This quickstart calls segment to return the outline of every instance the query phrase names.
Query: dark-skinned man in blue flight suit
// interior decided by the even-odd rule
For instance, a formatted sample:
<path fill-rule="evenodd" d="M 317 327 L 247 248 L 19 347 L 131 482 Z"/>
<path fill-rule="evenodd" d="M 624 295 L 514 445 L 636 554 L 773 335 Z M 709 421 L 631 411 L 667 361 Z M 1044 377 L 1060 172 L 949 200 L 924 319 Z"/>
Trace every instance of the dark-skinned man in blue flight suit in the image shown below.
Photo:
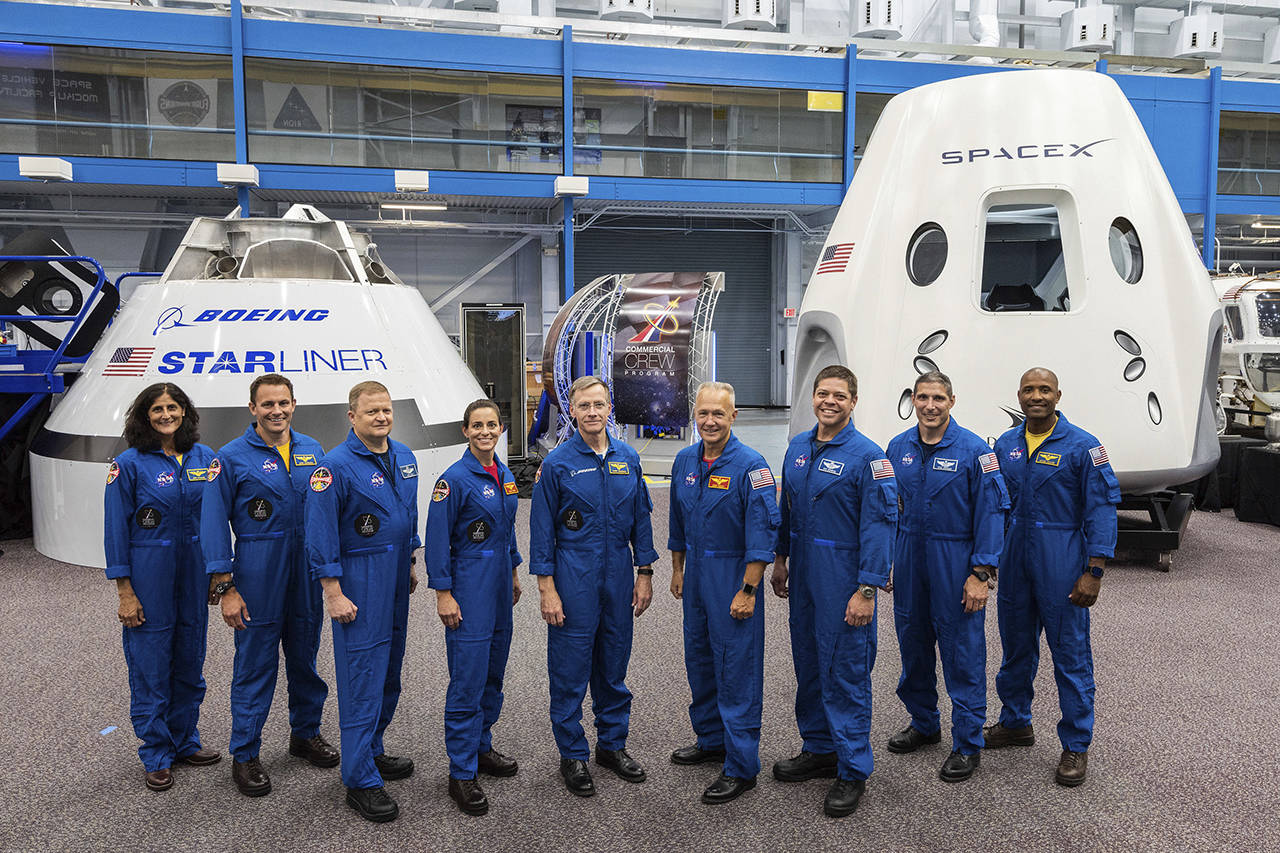
<path fill-rule="evenodd" d="M 427 517 L 425 558 L 428 586 L 437 592 L 437 613 L 444 627 L 450 680 L 445 701 L 445 739 L 449 760 L 449 794 L 462 812 L 474 815 L 487 814 L 490 802 L 478 783 L 477 772 L 504 778 L 518 773 L 518 762 L 493 749 L 491 732 L 503 705 L 503 683 L 513 630 L 512 609 L 521 592 L 516 569 L 522 561 L 517 546 L 514 527 L 519 498 L 514 476 L 495 453 L 503 428 L 497 404 L 487 398 L 467 405 L 462 423 L 468 447 L 435 484 Z"/>
<path fill-rule="evenodd" d="M 303 510 L 309 479 L 325 452 L 317 441 L 291 429 L 296 402 L 291 381 L 281 374 L 264 374 L 251 382 L 249 409 L 254 421 L 242 435 L 222 447 L 212 468 L 202 510 L 202 550 L 224 622 L 235 630 L 235 654 L 231 687 L 233 783 L 247 797 L 270 794 L 271 780 L 259 761 L 261 733 L 271 706 L 277 680 L 280 648 L 284 647 L 291 735 L 288 752 L 324 769 L 339 764 L 339 753 L 319 733 L 321 717 L 328 690 L 315 667 L 324 615 L 320 583 L 310 575 L 305 548 Z"/>
<path fill-rule="evenodd" d="M 814 381 L 813 404 L 817 425 L 791 440 L 783 463 L 782 516 L 771 583 L 777 595 L 790 598 L 790 628 L 797 681 L 796 716 L 803 743 L 800 755 L 774 763 L 773 775 L 782 782 L 798 782 L 817 777 L 836 777 L 824 800 L 824 812 L 831 817 L 846 817 L 856 809 L 874 765 L 869 741 L 871 714 L 871 674 L 876 652 L 876 591 L 888 582 L 897 512 L 897 496 L 893 468 L 878 446 L 855 429 L 850 419 L 857 399 L 857 378 L 845 366 L 831 365 L 819 371 Z"/>
<path fill-rule="evenodd" d="M 398 804 L 386 793 L 383 782 L 409 777 L 413 771 L 412 759 L 385 755 L 382 740 L 399 700 L 408 615 L 408 597 L 417 586 L 413 552 L 419 547 L 417 499 L 418 471 L 415 457 L 406 445 L 389 438 L 393 423 L 392 399 L 385 386 L 372 381 L 356 384 L 349 394 L 350 433 L 343 443 L 329 452 L 311 476 L 305 510 L 309 560 L 312 574 L 321 580 L 326 608 L 332 620 L 341 741 L 341 771 L 347 803 L 368 821 L 385 822 L 399 816 Z"/>
<path fill-rule="evenodd" d="M 541 615 L 548 625 L 548 663 L 552 730 L 561 756 L 560 771 L 569 792 L 581 797 L 592 796 L 596 789 L 586 762 L 591 754 L 581 724 L 582 704 L 589 684 L 597 733 L 596 762 L 630 783 L 644 782 L 647 773 L 625 750 L 632 697 L 624 682 L 632 646 L 633 620 L 646 610 L 652 599 L 652 564 L 658 558 L 652 544 L 650 513 L 652 508 L 636 451 L 623 442 L 611 440 L 606 430 L 612 408 L 608 388 L 599 378 L 588 376 L 577 379 L 570 388 L 571 411 L 579 427 L 574 435 L 547 455 L 536 478 L 532 503 L 530 572 L 538 578 Z"/>
<path fill-rule="evenodd" d="M 672 467 L 668 547 L 672 553 L 671 593 L 683 602 L 685 661 L 692 699 L 688 709 L 696 738 L 695 744 L 674 751 L 670 759 L 677 764 L 694 764 L 723 757 L 723 770 L 701 796 L 705 804 L 727 803 L 754 787 L 760 766 L 759 753 L 763 682 L 764 614 L 759 591 L 766 563 L 773 561 L 779 517 L 774 479 L 765 459 L 731 433 L 737 413 L 732 385 L 710 381 L 700 386 L 695 397 L 694 420 L 702 440 L 679 451 Z"/>
<path fill-rule="evenodd" d="M 970 777 L 980 764 L 986 709 L 986 641 L 984 619 L 990 584 L 994 584 L 1004 533 L 1004 514 L 1010 504 L 996 457 L 986 442 L 956 422 L 949 414 L 956 400 L 949 377 L 935 370 L 917 377 L 912 397 L 918 423 L 891 440 L 886 452 L 895 469 L 901 505 L 893 571 L 894 620 L 903 663 L 897 693 L 910 715 L 910 724 L 888 740 L 888 751 L 902 755 L 941 741 L 936 670 L 939 655 L 952 708 L 952 750 L 938 773 L 943 782 L 960 782 Z"/>
<path fill-rule="evenodd" d="M 1040 634 L 1044 632 L 1052 657 L 1062 716 L 1057 728 L 1062 751 L 1054 779 L 1059 784 L 1071 788 L 1085 782 L 1094 718 L 1094 683 L 1089 608 L 1097 601 L 1106 560 L 1114 556 L 1120 489 L 1105 448 L 1095 437 L 1069 422 L 1056 408 L 1061 398 L 1057 375 L 1045 368 L 1031 368 L 1020 379 L 1017 398 L 1027 421 L 1001 435 L 994 448 L 1010 493 L 1012 506 L 1000 565 L 997 604 L 1003 659 L 995 682 L 1002 705 L 999 721 L 985 730 L 986 749 L 1034 744 L 1031 711 L 1034 678 L 1038 667 Z"/>

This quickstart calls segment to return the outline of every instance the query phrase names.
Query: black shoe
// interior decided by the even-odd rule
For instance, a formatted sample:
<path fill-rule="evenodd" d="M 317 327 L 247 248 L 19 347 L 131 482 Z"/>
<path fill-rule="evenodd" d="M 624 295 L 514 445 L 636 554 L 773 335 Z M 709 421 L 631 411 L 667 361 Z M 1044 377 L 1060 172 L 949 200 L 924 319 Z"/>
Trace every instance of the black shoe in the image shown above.
<path fill-rule="evenodd" d="M 414 764 L 412 759 L 405 757 L 395 757 L 384 755 L 374 756 L 374 762 L 381 776 L 384 781 L 391 781 L 403 779 L 412 775 L 414 770 Z"/>
<path fill-rule="evenodd" d="M 392 821 L 399 815 L 399 809 L 397 803 L 386 792 L 383 786 L 359 789 L 347 788 L 346 803 L 354 809 L 365 819 L 371 822 L 379 823 Z"/>
<path fill-rule="evenodd" d="M 700 799 L 703 803 L 715 805 L 730 802 L 746 791 L 753 789 L 756 785 L 756 778 L 745 779 L 731 776 L 721 773 L 715 781 L 705 789 Z"/>
<path fill-rule="evenodd" d="M 897 754 L 907 754 L 915 751 L 924 745 L 940 744 L 941 735 L 939 731 L 929 735 L 924 734 L 909 725 L 908 727 L 890 737 L 887 743 L 887 747 L 890 752 Z"/>
<path fill-rule="evenodd" d="M 996 749 L 1011 746 L 1032 746 L 1035 742 L 1033 727 L 1029 724 L 1024 727 L 1010 729 L 999 723 L 984 728 L 984 749 Z"/>
<path fill-rule="evenodd" d="M 670 760 L 673 764 L 690 766 L 713 761 L 723 761 L 727 752 L 722 748 L 716 749 L 704 749 L 695 744 L 677 749 L 671 753 Z"/>
<path fill-rule="evenodd" d="M 981 758 L 980 754 L 967 755 L 953 750 L 940 769 L 939 777 L 942 781 L 951 783 L 965 781 L 978 769 Z"/>
<path fill-rule="evenodd" d="M 854 813 L 865 790 L 865 780 L 846 780 L 837 778 L 828 791 L 824 803 L 824 813 L 830 817 L 844 817 Z"/>
<path fill-rule="evenodd" d="M 594 784 L 589 770 L 585 761 L 574 759 L 566 759 L 562 758 L 560 764 L 560 772 L 563 778 L 567 789 L 576 796 L 589 797 L 595 794 Z"/>
<path fill-rule="evenodd" d="M 597 764 L 611 770 L 618 776 L 625 781 L 633 783 L 641 783 L 647 779 L 645 769 L 623 749 L 615 750 L 604 750 L 597 748 L 595 760 Z"/>
<path fill-rule="evenodd" d="M 262 768 L 258 758 L 254 757 L 244 762 L 233 761 L 232 770 L 233 781 L 239 791 L 246 796 L 255 797 L 265 796 L 271 792 L 271 783 L 268 775 Z"/>
<path fill-rule="evenodd" d="M 792 783 L 820 777 L 831 778 L 836 776 L 837 768 L 837 757 L 835 753 L 819 754 L 802 751 L 797 756 L 775 762 L 772 769 L 774 777 L 779 781 Z"/>
<path fill-rule="evenodd" d="M 478 754 L 478 772 L 494 777 L 512 777 L 518 772 L 518 762 L 492 749 Z"/>
<path fill-rule="evenodd" d="M 337 749 L 327 742 L 321 735 L 317 734 L 313 737 L 306 739 L 290 735 L 289 754 L 293 756 L 303 758 L 315 767 L 324 768 L 336 767 L 340 762 L 340 755 Z"/>
<path fill-rule="evenodd" d="M 489 804 L 487 798 L 476 779 L 461 780 L 450 777 L 448 789 L 449 795 L 463 812 L 470 815 L 485 815 L 489 809 Z"/>

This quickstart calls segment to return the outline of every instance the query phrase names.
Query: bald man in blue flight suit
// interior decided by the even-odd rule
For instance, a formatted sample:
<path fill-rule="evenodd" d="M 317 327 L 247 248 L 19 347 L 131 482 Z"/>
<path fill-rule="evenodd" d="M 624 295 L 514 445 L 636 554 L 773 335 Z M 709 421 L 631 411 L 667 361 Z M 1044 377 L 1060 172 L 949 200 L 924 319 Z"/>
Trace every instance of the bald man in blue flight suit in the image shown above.
<path fill-rule="evenodd" d="M 419 547 L 417 502 L 418 472 L 416 458 L 407 446 L 389 438 L 393 422 L 392 400 L 384 385 L 362 381 L 350 391 L 348 416 L 352 428 L 345 441 L 327 454 L 311 476 L 305 510 L 308 554 L 312 574 L 322 582 L 326 607 L 332 620 L 341 741 L 341 773 L 348 804 L 367 820 L 378 823 L 396 819 L 399 805 L 384 791 L 383 782 L 409 777 L 413 771 L 412 759 L 384 755 L 383 736 L 393 716 L 401 691 L 401 673 L 408 617 L 408 596 L 417 586 L 413 552 Z"/>
<path fill-rule="evenodd" d="M 949 415 L 956 400 L 949 377 L 935 370 L 917 377 L 912 397 L 918 423 L 891 440 L 886 452 L 895 469 L 901 505 L 894 564 L 894 618 L 903 665 L 897 692 L 910 714 L 910 724 L 888 740 L 888 751 L 902 755 L 941 741 L 936 666 L 940 654 L 946 687 L 952 703 L 952 750 L 938 773 L 943 782 L 960 782 L 970 777 L 979 765 L 986 711 L 986 640 L 984 622 L 989 586 L 994 580 L 1004 534 L 1004 513 L 1010 504 L 996 458 L 985 441 L 960 425 Z"/>
<path fill-rule="evenodd" d="M 535 480 L 531 519 L 531 573 L 538 578 L 541 615 L 548 624 L 548 658 L 551 727 L 561 756 L 560 771 L 569 792 L 585 798 L 596 792 L 586 761 L 591 756 L 581 723 L 582 703 L 590 684 L 597 735 L 596 762 L 634 784 L 646 780 L 644 768 L 625 751 L 632 694 L 624 683 L 632 646 L 633 618 L 642 614 L 652 599 L 652 564 L 658 557 L 652 546 L 651 504 L 636 451 L 627 444 L 611 440 L 606 429 L 612 406 L 607 385 L 592 376 L 578 378 L 570 388 L 571 409 L 579 429 L 546 457 Z"/>
<path fill-rule="evenodd" d="M 694 420 L 702 440 L 679 451 L 672 467 L 668 547 L 672 553 L 671 594 L 683 601 L 685 662 L 692 696 L 689 711 L 697 742 L 672 753 L 673 764 L 694 764 L 724 756 L 722 772 L 701 795 L 704 804 L 727 803 L 757 785 L 763 682 L 764 612 L 758 594 L 766 563 L 773 560 L 779 517 L 774 479 L 765 459 L 731 433 L 736 414 L 732 385 L 709 381 L 700 386 L 695 397 Z"/>
<path fill-rule="evenodd" d="M 242 435 L 221 448 L 211 471 L 202 510 L 202 550 L 224 621 L 235 630 L 235 655 L 231 688 L 233 783 L 247 797 L 270 794 L 271 780 L 259 761 L 261 732 L 271 707 L 278 673 L 279 649 L 284 648 L 291 733 L 289 752 L 321 768 L 336 767 L 340 755 L 318 732 L 328 688 L 315 669 L 324 612 L 319 582 L 310 576 L 304 544 L 303 509 L 309 479 L 325 452 L 317 441 L 291 428 L 295 402 L 291 380 L 281 374 L 264 374 L 251 382 L 249 409 L 254 419 Z M 231 529 L 236 536 L 233 550 Z"/>
<path fill-rule="evenodd" d="M 1034 744 L 1031 706 L 1042 631 L 1051 651 L 1062 716 L 1057 728 L 1063 750 L 1054 777 L 1058 784 L 1071 788 L 1085 782 L 1094 718 L 1094 683 L 1089 610 L 1098 598 L 1106 560 L 1114 556 L 1120 489 L 1104 447 L 1095 437 L 1069 422 L 1056 408 L 1061 396 L 1057 375 L 1045 368 L 1031 368 L 1020 379 L 1017 398 L 1027 421 L 1001 435 L 994 448 L 1013 503 L 1000 566 L 997 600 L 1003 659 L 995 682 L 1002 706 L 999 722 L 984 731 L 987 749 Z"/>
<path fill-rule="evenodd" d="M 857 378 L 845 366 L 833 365 L 819 370 L 812 389 L 816 426 L 791 440 L 783 463 L 782 516 L 771 583 L 777 596 L 789 597 L 793 659 L 798 683 L 795 710 L 803 744 L 800 755 L 774 763 L 773 776 L 784 783 L 836 776 L 823 803 L 827 816 L 846 817 L 856 809 L 874 765 L 869 741 L 871 714 L 871 674 L 876 652 L 876 591 L 888 582 L 897 512 L 897 494 L 893 467 L 876 444 L 855 429 L 850 418 L 857 399 Z"/>

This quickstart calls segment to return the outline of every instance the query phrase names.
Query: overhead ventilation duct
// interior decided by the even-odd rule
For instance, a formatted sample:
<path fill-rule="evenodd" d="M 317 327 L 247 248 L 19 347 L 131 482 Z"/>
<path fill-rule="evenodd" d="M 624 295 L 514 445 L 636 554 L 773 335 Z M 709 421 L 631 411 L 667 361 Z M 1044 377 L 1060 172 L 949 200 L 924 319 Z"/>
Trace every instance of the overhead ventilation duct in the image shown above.
<path fill-rule="evenodd" d="M 889 39 L 899 39 L 903 36 L 902 15 L 902 5 L 905 0 L 854 0 L 851 11 L 851 32 L 853 36 Z"/>
<path fill-rule="evenodd" d="M 600 0 L 600 19 L 612 21 L 652 22 L 654 17 L 653 0 Z"/>
<path fill-rule="evenodd" d="M 1266 30 L 1264 36 L 1263 57 L 1262 61 L 1266 63 L 1280 63 L 1280 25 L 1270 27 Z"/>
<path fill-rule="evenodd" d="M 1171 55 L 1181 58 L 1216 58 L 1222 56 L 1223 30 L 1224 15 L 1213 12 L 1211 4 L 1198 4 L 1186 15 L 1172 22 L 1169 29 Z"/>
<path fill-rule="evenodd" d="M 1101 0 L 1083 0 L 1082 5 L 1068 11 L 1061 16 L 1060 33 L 1061 39 L 1060 44 L 1061 50 L 1113 51 L 1115 41 L 1115 7 L 1101 4 Z"/>
<path fill-rule="evenodd" d="M 456 10 L 486 12 L 498 12 L 498 0 L 453 0 L 453 8 Z"/>
<path fill-rule="evenodd" d="M 724 28 L 731 29 L 771 31 L 777 30 L 776 0 L 724 0 L 723 7 Z"/>

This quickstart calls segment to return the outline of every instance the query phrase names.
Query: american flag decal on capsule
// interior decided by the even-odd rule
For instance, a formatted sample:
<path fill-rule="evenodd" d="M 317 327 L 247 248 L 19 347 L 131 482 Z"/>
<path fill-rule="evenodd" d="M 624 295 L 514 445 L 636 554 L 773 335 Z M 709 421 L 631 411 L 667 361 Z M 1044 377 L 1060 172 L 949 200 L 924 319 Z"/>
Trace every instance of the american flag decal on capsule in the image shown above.
<path fill-rule="evenodd" d="M 143 376 L 155 351 L 155 347 L 120 347 L 115 350 L 103 371 L 103 376 Z"/>
<path fill-rule="evenodd" d="M 820 258 L 815 274 L 821 274 L 837 272 L 843 272 L 847 267 L 855 244 L 851 242 L 834 244 L 827 247 Z"/>

